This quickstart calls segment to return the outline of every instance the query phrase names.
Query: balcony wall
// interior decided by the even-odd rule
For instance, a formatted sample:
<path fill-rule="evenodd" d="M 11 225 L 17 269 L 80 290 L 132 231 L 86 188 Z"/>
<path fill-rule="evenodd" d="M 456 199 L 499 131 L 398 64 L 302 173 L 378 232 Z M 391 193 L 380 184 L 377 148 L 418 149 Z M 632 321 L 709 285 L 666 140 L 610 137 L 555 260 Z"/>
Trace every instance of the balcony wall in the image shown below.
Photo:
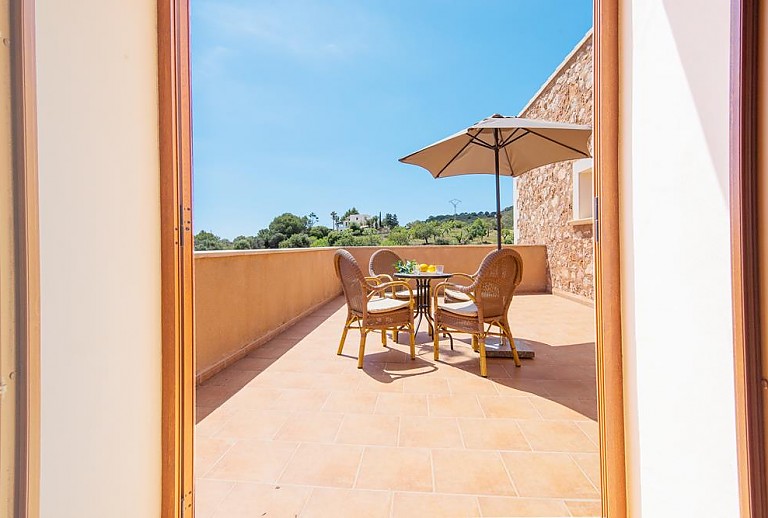
<path fill-rule="evenodd" d="M 204 380 L 325 303 L 341 294 L 341 287 L 336 277 L 333 265 L 334 248 L 313 248 L 308 249 L 199 252 L 195 253 L 195 292 L 197 369 L 198 381 Z M 446 271 L 473 273 L 484 257 L 494 246 L 412 246 L 408 247 L 391 247 L 402 257 L 428 263 L 445 265 Z M 544 246 L 511 246 L 522 255 L 524 263 L 523 279 L 518 291 L 522 293 L 546 292 L 547 286 L 546 250 Z M 348 249 L 365 270 L 370 257 L 379 247 L 356 247 Z"/>

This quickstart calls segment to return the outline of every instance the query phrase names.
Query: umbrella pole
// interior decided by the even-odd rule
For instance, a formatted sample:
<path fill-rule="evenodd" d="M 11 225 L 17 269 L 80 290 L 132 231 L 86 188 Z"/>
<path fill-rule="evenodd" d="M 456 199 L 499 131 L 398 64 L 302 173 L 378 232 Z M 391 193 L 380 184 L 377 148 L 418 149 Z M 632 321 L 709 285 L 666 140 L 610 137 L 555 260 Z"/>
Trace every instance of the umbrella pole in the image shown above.
<path fill-rule="evenodd" d="M 497 249 L 502 249 L 501 228 L 501 215 L 500 192 L 499 153 L 499 139 L 498 130 L 494 128 L 494 134 L 495 144 L 494 148 L 495 158 L 495 169 L 496 191 L 496 206 L 497 208 L 496 212 L 497 232 Z"/>

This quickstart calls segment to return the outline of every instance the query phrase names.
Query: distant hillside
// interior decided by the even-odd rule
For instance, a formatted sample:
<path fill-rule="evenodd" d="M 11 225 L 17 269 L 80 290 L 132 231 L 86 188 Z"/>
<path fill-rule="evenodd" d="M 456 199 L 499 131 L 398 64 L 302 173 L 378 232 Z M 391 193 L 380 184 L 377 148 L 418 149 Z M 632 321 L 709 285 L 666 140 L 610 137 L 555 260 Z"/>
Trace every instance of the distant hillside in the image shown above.
<path fill-rule="evenodd" d="M 484 212 L 464 212 L 456 214 L 445 214 L 430 216 L 424 221 L 429 222 L 435 221 L 433 222 L 454 221 L 452 220 L 461 221 L 466 223 L 470 223 L 479 218 L 495 218 L 496 214 L 496 211 L 489 212 L 488 210 Z M 513 207 L 510 206 L 502 209 L 502 218 L 511 216 Z"/>

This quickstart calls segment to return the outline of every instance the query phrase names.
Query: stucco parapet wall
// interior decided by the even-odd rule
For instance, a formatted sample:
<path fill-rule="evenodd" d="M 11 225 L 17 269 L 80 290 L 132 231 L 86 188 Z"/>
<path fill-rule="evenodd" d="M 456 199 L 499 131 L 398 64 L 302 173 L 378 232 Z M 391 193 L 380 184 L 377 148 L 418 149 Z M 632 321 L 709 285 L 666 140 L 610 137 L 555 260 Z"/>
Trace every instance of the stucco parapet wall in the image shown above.
<path fill-rule="evenodd" d="M 311 248 L 286 248 L 282 249 L 232 250 L 195 251 L 194 254 L 195 259 L 202 259 L 228 257 L 240 257 L 250 255 L 263 255 L 267 254 L 271 255 L 278 254 L 315 253 L 319 251 L 328 250 L 335 251 L 340 247 L 313 247 Z M 369 247 L 372 248 L 380 248 L 378 247 Z"/>
<path fill-rule="evenodd" d="M 197 379 L 201 382 L 240 358 L 341 294 L 341 286 L 335 273 L 332 259 L 337 247 L 226 251 L 203 251 L 195 253 L 195 312 Z M 488 245 L 451 246 L 421 246 L 389 247 L 404 258 L 445 265 L 447 271 L 474 273 L 483 257 L 496 247 Z M 519 293 L 544 292 L 547 288 L 546 249 L 542 246 L 510 246 L 523 256 L 524 271 Z M 366 273 L 370 256 L 381 247 L 347 247 Z"/>

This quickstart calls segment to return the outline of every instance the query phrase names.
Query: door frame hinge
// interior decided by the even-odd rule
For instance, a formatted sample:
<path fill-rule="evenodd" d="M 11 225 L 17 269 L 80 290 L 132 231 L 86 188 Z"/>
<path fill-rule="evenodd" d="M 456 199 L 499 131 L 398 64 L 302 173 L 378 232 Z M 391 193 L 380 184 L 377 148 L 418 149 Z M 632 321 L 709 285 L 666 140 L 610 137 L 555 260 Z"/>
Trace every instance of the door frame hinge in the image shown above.
<path fill-rule="evenodd" d="M 187 509 L 192 507 L 193 497 L 192 491 L 188 491 L 181 499 L 181 518 L 185 518 L 187 515 Z"/>
<path fill-rule="evenodd" d="M 599 196 L 594 196 L 593 215 L 594 237 L 596 243 L 599 243 L 600 237 L 599 204 Z"/>
<path fill-rule="evenodd" d="M 184 217 L 184 209 L 183 204 L 179 204 L 178 222 L 179 242 L 179 246 L 184 247 L 184 236 L 185 232 Z"/>

